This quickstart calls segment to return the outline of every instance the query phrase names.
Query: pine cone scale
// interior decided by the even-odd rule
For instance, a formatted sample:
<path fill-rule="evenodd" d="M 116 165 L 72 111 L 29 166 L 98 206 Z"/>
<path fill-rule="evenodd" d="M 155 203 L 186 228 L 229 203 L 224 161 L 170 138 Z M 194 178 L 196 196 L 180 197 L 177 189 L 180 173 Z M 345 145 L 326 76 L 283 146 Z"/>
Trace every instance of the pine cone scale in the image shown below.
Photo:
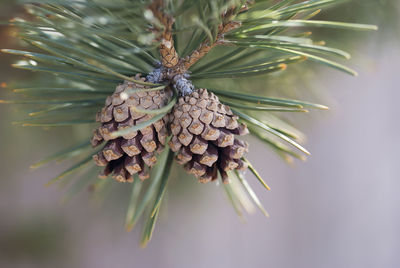
<path fill-rule="evenodd" d="M 140 179 L 145 179 L 149 177 L 148 169 L 154 166 L 157 161 L 157 153 L 161 152 L 164 147 L 168 133 L 166 125 L 169 121 L 169 115 L 148 126 L 138 131 L 130 132 L 117 139 L 111 135 L 114 131 L 126 129 L 151 119 L 153 115 L 143 113 L 142 110 L 149 110 L 162 108 L 169 102 L 172 96 L 172 91 L 168 88 L 157 91 L 142 91 L 148 87 L 142 85 L 126 81 L 118 86 L 112 96 L 106 99 L 105 106 L 95 118 L 102 124 L 95 132 L 91 142 L 94 147 L 98 146 L 105 141 L 107 142 L 101 152 L 93 156 L 96 165 L 101 166 L 106 168 L 100 173 L 100 177 L 104 178 L 111 174 L 114 179 L 120 182 L 133 182 L 133 174 L 138 174 Z M 144 81 L 146 80 L 138 75 L 134 79 Z"/>
<path fill-rule="evenodd" d="M 205 183 L 218 178 L 218 170 L 225 184 L 228 181 L 226 172 L 237 169 L 242 169 L 246 167 L 241 159 L 247 149 L 245 143 L 235 138 L 235 135 L 246 134 L 247 127 L 243 124 L 237 122 L 238 117 L 233 115 L 229 107 L 220 103 L 218 97 L 204 89 L 200 89 L 187 96 L 180 97 L 171 114 L 171 131 L 173 136 L 169 143 L 170 148 L 177 153 L 176 158 L 179 164 L 184 165 L 186 171 L 191 174 L 197 177 L 200 182 Z"/>

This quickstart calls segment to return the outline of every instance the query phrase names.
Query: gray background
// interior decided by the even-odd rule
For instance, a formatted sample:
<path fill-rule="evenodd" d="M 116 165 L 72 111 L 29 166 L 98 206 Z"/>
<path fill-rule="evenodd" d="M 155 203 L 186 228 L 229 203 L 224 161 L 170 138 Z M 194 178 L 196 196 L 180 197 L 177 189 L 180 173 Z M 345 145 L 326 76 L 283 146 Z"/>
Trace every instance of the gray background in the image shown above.
<path fill-rule="evenodd" d="M 139 229 L 127 234 L 122 225 L 127 200 L 108 199 L 103 206 L 97 207 L 84 194 L 63 206 L 59 201 L 63 194 L 57 187 L 47 188 L 43 186 L 48 179 L 62 169 L 63 165 L 52 165 L 38 171 L 29 171 L 29 165 L 37 159 L 60 147 L 65 137 L 52 135 L 39 129 L 31 130 L 10 125 L 16 109 L 0 104 L 0 171 L 0 267 L 172 267 L 231 267 L 320 268 L 373 268 L 378 267 L 393 268 L 400 267 L 400 239 L 399 150 L 398 134 L 400 129 L 398 116 L 400 55 L 397 43 L 388 42 L 383 46 L 372 45 L 354 53 L 361 56 L 352 63 L 358 67 L 359 77 L 355 78 L 322 68 L 320 84 L 331 96 L 330 111 L 312 113 L 313 124 L 304 124 L 302 129 L 308 136 L 307 148 L 313 153 L 307 162 L 290 167 L 262 145 L 252 139 L 252 150 L 249 157 L 267 180 L 273 191 L 265 192 L 248 173 L 251 182 L 271 215 L 267 220 L 258 212 L 247 217 L 247 223 L 241 222 L 216 184 L 199 185 L 193 180 L 187 180 L 178 188 L 173 180 L 152 241 L 145 251 L 138 246 Z M 1 80 L 6 79 L 9 73 L 3 71 Z M 47 141 L 34 142 L 40 135 Z"/>

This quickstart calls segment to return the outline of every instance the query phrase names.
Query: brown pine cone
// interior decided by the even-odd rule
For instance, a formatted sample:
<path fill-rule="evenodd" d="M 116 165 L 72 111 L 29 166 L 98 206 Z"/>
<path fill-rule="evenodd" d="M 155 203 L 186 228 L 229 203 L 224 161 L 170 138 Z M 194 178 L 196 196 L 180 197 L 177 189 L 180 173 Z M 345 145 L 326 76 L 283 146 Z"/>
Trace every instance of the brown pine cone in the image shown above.
<path fill-rule="evenodd" d="M 91 141 L 93 147 L 100 146 L 105 140 L 106 144 L 99 153 L 93 156 L 95 163 L 99 166 L 104 166 L 105 168 L 100 175 L 101 178 L 105 178 L 112 173 L 112 177 L 116 180 L 122 182 L 133 182 L 132 175 L 138 173 L 140 179 L 145 179 L 149 178 L 148 167 L 152 167 L 156 162 L 156 154 L 160 152 L 164 147 L 168 134 L 167 125 L 169 122 L 168 115 L 151 125 L 138 131 L 127 134 L 121 137 L 115 138 L 111 136 L 112 132 L 133 126 L 139 123 L 147 121 L 153 117 L 153 115 L 138 112 L 141 110 L 151 110 L 158 109 L 166 105 L 170 100 L 172 96 L 172 92 L 169 88 L 157 91 L 139 91 L 148 88 L 148 87 L 134 83 L 126 80 L 124 83 L 118 86 L 113 94 L 106 99 L 105 107 L 97 114 L 96 121 L 101 122 L 101 126 L 94 131 L 94 135 Z M 146 81 L 140 75 L 136 75 L 135 80 Z"/>
<path fill-rule="evenodd" d="M 229 107 L 220 103 L 218 97 L 204 89 L 200 89 L 193 92 L 188 96 L 180 97 L 172 112 L 171 119 L 171 126 L 172 138 L 168 145 L 174 152 L 178 152 L 176 157 L 179 163 L 184 165 L 186 170 L 197 177 L 199 181 L 205 183 L 217 179 L 219 171 L 224 182 L 228 184 L 227 171 L 238 169 L 244 169 L 248 166 L 241 159 L 244 153 L 248 151 L 248 145 L 247 143 L 235 138 L 235 135 L 244 135 L 248 133 L 246 125 L 238 123 L 238 117 L 234 115 Z"/>

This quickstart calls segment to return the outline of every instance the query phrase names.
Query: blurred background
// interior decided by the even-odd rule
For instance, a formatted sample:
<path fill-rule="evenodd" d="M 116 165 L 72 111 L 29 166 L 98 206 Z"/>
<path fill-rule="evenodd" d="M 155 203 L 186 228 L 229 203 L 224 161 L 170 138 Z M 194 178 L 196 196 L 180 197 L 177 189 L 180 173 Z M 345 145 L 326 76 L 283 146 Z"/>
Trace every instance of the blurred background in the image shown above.
<path fill-rule="evenodd" d="M 200 185 L 194 180 L 171 181 L 166 201 L 152 241 L 146 250 L 138 246 L 139 228 L 128 234 L 123 227 L 129 190 L 116 183 L 114 194 L 110 194 L 100 205 L 89 198 L 89 192 L 84 192 L 66 204 L 62 204 L 63 191 L 55 186 L 47 188 L 43 184 L 65 168 L 64 164 L 53 164 L 36 171 L 29 170 L 29 166 L 39 159 L 66 146 L 81 136 L 82 128 L 39 129 L 13 126 L 11 122 L 21 118 L 19 107 L 0 104 L 0 267 L 151 267 L 217 267 L 336 268 L 340 267 L 365 268 L 383 267 L 394 268 L 400 267 L 400 194 L 400 170 L 399 159 L 400 143 L 397 138 L 400 128 L 398 115 L 400 55 L 399 0 L 357 0 L 322 12 L 318 18 L 373 24 L 380 26 L 380 32 L 319 31 L 319 36 L 332 46 L 336 45 L 352 52 L 353 58 L 349 64 L 360 72 L 356 78 L 316 65 L 309 65 L 314 71 L 312 82 L 294 84 L 297 92 L 306 92 L 331 107 L 330 111 L 314 112 L 296 118 L 298 127 L 308 136 L 306 146 L 313 153 L 305 163 L 299 162 L 289 166 L 265 146 L 251 139 L 251 152 L 249 156 L 273 190 L 266 193 L 254 179 L 250 181 L 272 217 L 266 219 L 259 213 L 247 216 L 245 224 L 238 218 L 220 188 L 216 184 Z M 9 66 L 16 58 L 0 53 L 0 100 L 11 94 L 7 88 L 9 81 L 29 79 L 33 74 L 13 69 Z M 0 21 L 5 21 L 15 16 L 22 16 L 23 10 L 12 0 L 0 0 Z M 12 38 L 12 30 L 0 25 L 0 48 L 16 48 L 19 44 Z M 283 76 L 273 78 L 273 82 L 296 80 L 296 73 L 289 70 Z"/>

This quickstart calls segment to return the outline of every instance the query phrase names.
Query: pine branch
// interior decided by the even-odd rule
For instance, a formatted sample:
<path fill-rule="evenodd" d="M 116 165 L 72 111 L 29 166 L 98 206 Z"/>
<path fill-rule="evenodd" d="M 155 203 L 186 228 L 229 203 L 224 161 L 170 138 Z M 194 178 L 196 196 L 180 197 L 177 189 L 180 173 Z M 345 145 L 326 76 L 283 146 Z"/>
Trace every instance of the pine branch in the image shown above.
<path fill-rule="evenodd" d="M 281 113 L 308 112 L 314 109 L 326 110 L 326 106 L 296 99 L 272 97 L 264 87 L 253 90 L 252 85 L 238 84 L 225 78 L 245 78 L 286 70 L 289 65 L 311 60 L 351 74 L 356 72 L 333 59 L 350 59 L 349 53 L 312 40 L 308 28 L 305 32 L 300 28 L 317 27 L 356 30 L 376 30 L 375 26 L 350 23 L 311 20 L 323 7 L 340 2 L 338 0 L 282 1 L 264 0 L 257 1 L 235 0 L 120 0 L 116 2 L 91 0 L 77 1 L 51 0 L 38 0 L 35 4 L 27 5 L 32 20 L 14 19 L 9 23 L 18 29 L 18 37 L 26 42 L 35 52 L 6 49 L 1 51 L 24 57 L 14 67 L 43 73 L 40 79 L 16 86 L 14 100 L 0 100 L 0 103 L 29 105 L 29 118 L 15 123 L 26 126 L 50 127 L 98 123 L 90 142 L 77 144 L 35 164 L 35 168 L 50 162 L 68 159 L 75 160 L 75 164 L 50 182 L 61 180 L 88 166 L 88 174 L 94 173 L 92 155 L 96 165 L 103 167 L 99 178 L 113 177 L 118 182 L 134 182 L 126 220 L 127 229 L 131 229 L 143 214 L 147 219 L 143 235 L 143 246 L 151 238 L 167 189 L 171 166 L 174 160 L 203 183 L 220 179 L 229 199 L 240 216 L 243 210 L 251 211 L 250 199 L 266 216 L 267 214 L 256 195 L 239 171 L 248 168 L 265 188 L 270 189 L 244 154 L 248 152 L 249 145 L 237 137 L 250 133 L 272 148 L 276 153 L 288 162 L 295 158 L 302 160 L 310 153 L 303 147 L 304 135 L 285 120 Z M 69 190 L 68 199 L 91 181 L 85 178 Z M 102 195 L 110 180 L 95 182 L 95 194 Z M 142 188 L 142 180 L 150 179 L 149 187 Z M 90 143 L 94 148 L 101 145 L 101 149 L 90 149 Z"/>
<path fill-rule="evenodd" d="M 165 0 L 155 0 L 149 7 L 155 16 L 161 23 L 163 25 L 163 29 L 157 29 L 158 31 L 162 31 L 161 42 L 159 48 L 160 53 L 162 61 L 162 65 L 167 68 L 171 68 L 176 66 L 179 61 L 179 57 L 177 52 L 175 48 L 172 31 L 173 26 L 174 22 L 174 18 L 164 12 L 165 8 Z"/>
<path fill-rule="evenodd" d="M 229 21 L 228 23 L 224 25 L 220 25 L 217 38 L 213 43 L 209 40 L 204 41 L 197 50 L 193 51 L 190 55 L 181 60 L 180 65 L 181 70 L 184 71 L 189 70 L 190 67 L 200 60 L 216 46 L 218 45 L 225 44 L 224 38 L 224 34 L 225 34 L 241 26 L 241 23 L 236 21 Z"/>

